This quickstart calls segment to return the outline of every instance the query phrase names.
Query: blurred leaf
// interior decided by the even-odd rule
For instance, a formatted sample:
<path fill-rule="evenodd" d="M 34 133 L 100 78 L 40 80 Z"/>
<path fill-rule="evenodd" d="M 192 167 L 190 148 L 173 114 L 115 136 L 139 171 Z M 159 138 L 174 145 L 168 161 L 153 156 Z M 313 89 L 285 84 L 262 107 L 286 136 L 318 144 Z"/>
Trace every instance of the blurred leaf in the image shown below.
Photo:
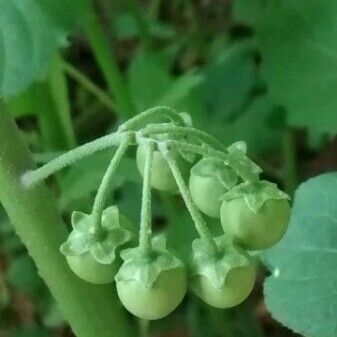
<path fill-rule="evenodd" d="M 204 122 L 207 130 L 217 136 L 218 139 L 227 145 L 242 140 L 246 142 L 250 153 L 264 153 L 272 151 L 276 149 L 280 146 L 282 138 L 283 122 L 279 115 L 279 109 L 273 104 L 269 98 L 265 97 L 259 97 L 253 101 L 246 111 L 240 114 L 237 118 L 232 121 L 220 123 L 216 123 L 212 119 L 207 122 Z M 269 122 L 273 119 L 273 123 Z"/>
<path fill-rule="evenodd" d="M 171 75 L 171 65 L 170 56 L 162 52 L 152 52 L 141 50 L 137 55 L 131 64 L 128 73 L 130 89 L 138 110 L 141 111 L 156 105 L 168 105 L 176 108 L 182 102 L 189 96 L 192 90 L 200 84 L 202 80 L 201 76 L 193 72 L 188 72 L 181 76 L 176 78 Z"/>
<path fill-rule="evenodd" d="M 50 61 L 58 47 L 67 45 L 67 36 L 70 29 L 75 25 L 86 6 L 86 2 L 79 0 L 72 1 L 60 0 L 56 2 L 52 0 L 0 0 L 1 13 L 0 20 L 0 91 L 3 96 L 7 97 L 16 94 L 29 86 L 32 82 L 39 81 L 43 79 Z"/>
<path fill-rule="evenodd" d="M 337 333 L 337 262 L 337 205 L 336 201 L 337 181 L 337 173 L 331 173 L 322 175 L 312 179 L 301 185 L 297 191 L 289 229 L 285 236 L 279 244 L 265 253 L 266 262 L 272 272 L 272 276 L 267 279 L 265 285 L 266 304 L 273 316 L 283 324 L 291 329 L 308 337 L 335 337 Z"/>
<path fill-rule="evenodd" d="M 337 100 L 336 92 L 337 80 L 337 65 L 336 61 L 337 49 L 337 2 L 333 0 L 315 1 L 300 0 L 296 1 L 289 0 L 283 1 L 278 0 L 268 2 L 267 9 L 264 13 L 258 28 L 258 35 L 262 53 L 265 76 L 270 87 L 270 93 L 275 102 L 284 105 L 288 111 L 288 120 L 291 125 L 297 127 L 308 127 L 314 138 L 326 133 L 332 135 L 336 134 L 337 126 L 336 110 Z"/>
<path fill-rule="evenodd" d="M 140 36 L 138 25 L 136 21 L 135 17 L 128 13 L 120 13 L 116 18 L 114 25 L 116 30 L 117 38 L 120 39 L 132 39 L 136 38 Z M 150 33 L 154 36 L 160 38 L 166 39 L 174 37 L 175 32 L 174 28 L 168 25 L 161 22 L 150 20 L 149 25 Z"/>
<path fill-rule="evenodd" d="M 218 57 L 215 63 L 207 67 L 204 74 L 205 80 L 202 85 L 201 89 L 204 102 L 207 111 L 212 117 L 222 121 L 228 120 L 240 112 L 249 97 L 257 78 L 257 69 L 254 63 L 254 58 L 248 41 L 243 43 L 234 45 L 226 48 Z"/>
<path fill-rule="evenodd" d="M 115 150 L 113 149 L 108 149 L 94 154 L 76 163 L 64 174 L 60 178 L 60 184 L 62 192 L 62 202 L 65 206 L 74 200 L 81 199 L 90 195 L 97 190 L 105 172 L 114 154 Z M 111 187 L 111 191 L 122 186 L 126 182 L 140 183 L 141 181 L 134 159 L 125 158 L 121 162 L 114 177 Z"/>
<path fill-rule="evenodd" d="M 264 8 L 266 3 L 264 0 L 234 0 L 233 3 L 233 14 L 235 21 L 236 21 L 243 24 L 250 25 L 255 25 L 258 19 L 261 12 Z"/>
<path fill-rule="evenodd" d="M 52 333 L 44 328 L 43 327 L 35 326 L 31 326 L 27 327 L 21 327 L 11 330 L 9 337 L 51 337 L 52 335 Z"/>

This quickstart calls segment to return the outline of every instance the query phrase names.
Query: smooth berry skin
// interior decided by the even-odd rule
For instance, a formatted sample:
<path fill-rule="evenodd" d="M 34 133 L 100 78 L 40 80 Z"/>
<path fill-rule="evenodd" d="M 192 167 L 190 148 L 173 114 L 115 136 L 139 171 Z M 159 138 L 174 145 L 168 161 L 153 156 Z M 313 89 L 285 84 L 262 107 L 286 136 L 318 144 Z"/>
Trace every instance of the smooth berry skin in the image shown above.
<path fill-rule="evenodd" d="M 191 283 L 191 288 L 196 295 L 209 305 L 217 308 L 226 309 L 237 305 L 244 301 L 249 295 L 254 287 L 256 275 L 254 265 L 253 264 L 242 267 L 233 268 L 228 274 L 223 286 L 219 288 L 214 287 L 208 278 L 202 275 L 198 275 L 192 278 Z"/>
<path fill-rule="evenodd" d="M 221 201 L 219 199 L 227 190 L 219 181 L 216 177 L 205 177 L 191 174 L 189 181 L 189 188 L 192 199 L 199 210 L 210 217 L 216 218 L 220 218 Z"/>
<path fill-rule="evenodd" d="M 187 278 L 185 269 L 182 267 L 164 271 L 159 275 L 152 287 L 147 289 L 138 281 L 133 280 L 127 281 L 120 281 L 116 282 L 118 295 L 124 307 L 132 314 L 142 319 L 151 320 L 155 320 L 160 319 L 168 315 L 176 309 L 183 299 L 186 293 L 187 287 Z"/>
<path fill-rule="evenodd" d="M 85 281 L 96 284 L 105 284 L 112 283 L 120 265 L 120 260 L 116 261 L 111 264 L 102 264 L 95 260 L 91 254 L 88 252 L 77 256 L 67 256 L 66 258 L 69 266 L 74 273 L 80 278 Z"/>
<path fill-rule="evenodd" d="M 171 171 L 166 160 L 160 152 L 156 150 L 153 154 L 153 158 L 151 174 L 151 186 L 155 189 L 160 191 L 169 192 L 173 194 L 179 193 L 179 190 Z M 137 151 L 136 157 L 137 165 L 139 171 L 142 176 L 144 175 L 146 148 L 145 146 L 139 145 Z M 188 163 L 180 158 L 178 158 L 178 164 L 183 176 L 186 177 L 189 172 L 189 167 Z"/>
<path fill-rule="evenodd" d="M 244 199 L 240 198 L 229 201 L 223 201 L 221 208 L 221 220 L 222 226 L 225 232 L 233 236 L 234 240 L 243 248 L 249 250 L 259 250 L 269 248 L 279 242 L 287 230 L 290 217 L 290 206 L 288 201 L 283 199 L 279 200 L 271 199 L 267 201 L 257 213 L 254 213 L 247 205 Z"/>

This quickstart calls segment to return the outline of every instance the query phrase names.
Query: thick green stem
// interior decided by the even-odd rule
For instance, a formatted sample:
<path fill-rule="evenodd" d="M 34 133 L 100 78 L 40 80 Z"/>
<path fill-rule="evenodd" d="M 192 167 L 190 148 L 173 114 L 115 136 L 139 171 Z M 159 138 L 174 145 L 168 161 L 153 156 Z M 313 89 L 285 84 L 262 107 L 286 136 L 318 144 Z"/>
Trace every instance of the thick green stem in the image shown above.
<path fill-rule="evenodd" d="M 111 285 L 99 286 L 82 281 L 71 271 L 59 250 L 59 246 L 64 242 L 67 236 L 67 230 L 57 209 L 56 203 L 45 186 L 41 184 L 30 190 L 25 189 L 20 180 L 22 173 L 34 167 L 27 147 L 22 143 L 20 135 L 11 116 L 0 106 L 0 200 L 7 212 L 17 232 L 37 266 L 40 275 L 46 283 L 77 337 L 132 337 L 137 334 L 130 326 L 127 318 L 122 311 L 118 302 L 116 292 Z"/>
<path fill-rule="evenodd" d="M 209 229 L 200 212 L 194 203 L 191 197 L 187 186 L 183 178 L 179 168 L 175 159 L 171 152 L 166 145 L 163 143 L 159 145 L 159 149 L 167 161 L 168 164 L 174 177 L 186 206 L 191 215 L 193 221 L 200 236 L 204 241 L 208 248 L 210 255 L 217 255 L 218 251 L 216 244 Z"/>
<path fill-rule="evenodd" d="M 150 142 L 146 144 L 146 151 L 144 173 L 143 181 L 142 198 L 141 217 L 140 226 L 139 245 L 145 256 L 151 251 L 151 238 L 152 234 L 151 229 L 152 222 L 151 205 L 151 177 L 154 147 L 155 143 L 150 141 Z"/>
<path fill-rule="evenodd" d="M 22 179 L 23 184 L 27 187 L 32 187 L 40 181 L 45 179 L 65 167 L 70 165 L 79 160 L 96 152 L 107 148 L 113 146 L 119 146 L 123 134 L 119 133 L 115 133 L 97 139 L 89 143 L 85 144 L 67 152 L 51 161 L 43 166 L 37 169 L 33 170 L 29 170 L 23 174 Z"/>
<path fill-rule="evenodd" d="M 90 93 L 103 105 L 109 109 L 109 110 L 114 111 L 116 110 L 116 106 L 115 104 L 106 92 L 99 87 L 81 72 L 72 65 L 71 64 L 64 61 L 63 60 L 62 65 L 66 73 L 72 78 L 76 81 L 85 89 Z"/>
<path fill-rule="evenodd" d="M 120 126 L 119 130 L 121 131 L 132 130 L 136 130 L 144 126 L 150 122 L 154 122 L 154 119 L 159 120 L 165 118 L 169 118 L 174 122 L 179 125 L 183 125 L 185 124 L 184 120 L 179 113 L 178 113 L 173 109 L 169 107 L 163 106 L 156 106 L 158 107 L 151 108 L 145 111 L 130 119 Z"/>
<path fill-rule="evenodd" d="M 106 203 L 107 195 L 109 191 L 111 180 L 117 169 L 127 149 L 130 144 L 130 138 L 127 134 L 119 146 L 114 155 L 103 178 L 94 201 L 92 213 L 94 220 L 94 225 L 96 230 L 101 229 L 101 221 L 104 208 Z"/>
<path fill-rule="evenodd" d="M 142 131 L 144 135 L 150 135 L 167 133 L 173 135 L 177 135 L 190 137 L 200 142 L 205 143 L 218 150 L 223 151 L 227 148 L 212 136 L 205 132 L 191 127 L 185 127 L 172 125 L 154 124 L 148 126 Z"/>
<path fill-rule="evenodd" d="M 127 118 L 134 115 L 136 111 L 125 79 L 119 68 L 116 58 L 110 47 L 96 13 L 94 7 L 90 1 L 89 9 L 84 18 L 84 27 L 96 59 L 102 71 L 109 88 L 109 90 L 113 95 L 115 99 L 118 111 L 123 117 Z"/>

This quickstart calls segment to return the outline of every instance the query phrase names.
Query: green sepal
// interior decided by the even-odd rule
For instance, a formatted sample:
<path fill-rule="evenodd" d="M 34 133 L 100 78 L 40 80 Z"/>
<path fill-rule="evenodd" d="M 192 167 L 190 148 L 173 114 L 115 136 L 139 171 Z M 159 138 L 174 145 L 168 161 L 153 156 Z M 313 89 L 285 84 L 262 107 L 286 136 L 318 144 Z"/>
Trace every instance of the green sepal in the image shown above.
<path fill-rule="evenodd" d="M 219 199 L 228 201 L 241 198 L 244 198 L 245 202 L 252 212 L 258 213 L 266 201 L 273 199 L 276 200 L 280 200 L 284 199 L 286 200 L 290 200 L 290 197 L 284 192 L 279 189 L 276 184 L 265 180 L 254 182 L 246 182 L 238 185 L 228 192 Z"/>
<path fill-rule="evenodd" d="M 102 231 L 98 233 L 95 228 L 92 214 L 87 214 L 77 211 L 73 212 L 71 220 L 72 222 L 73 230 L 68 237 L 67 241 L 61 245 L 60 250 L 65 256 L 75 256 L 90 252 L 96 261 L 103 264 L 110 264 L 114 262 L 116 255 L 116 249 L 120 246 L 131 240 L 133 236 L 132 232 L 121 227 L 119 213 L 117 206 L 111 206 L 104 210 L 102 216 Z"/>
<path fill-rule="evenodd" d="M 259 176 L 262 171 L 260 167 L 249 158 L 248 158 L 246 154 L 247 148 L 245 141 L 240 141 L 233 144 L 227 148 L 228 153 L 227 155 L 226 164 L 232 168 L 243 180 L 248 181 L 255 181 L 259 179 Z"/>
<path fill-rule="evenodd" d="M 214 288 L 220 289 L 225 284 L 228 274 L 232 269 L 241 267 L 248 266 L 252 263 L 248 255 L 247 255 L 239 248 L 233 245 L 231 238 L 227 235 L 223 235 L 218 237 L 214 238 L 219 251 L 219 253 L 216 257 L 209 254 L 207 246 L 202 239 L 197 239 L 193 241 L 192 246 L 193 253 L 190 265 L 190 275 L 193 276 L 201 275 L 207 277 Z"/>
<path fill-rule="evenodd" d="M 200 160 L 197 164 L 193 166 L 191 170 L 191 174 L 198 176 L 205 177 L 213 177 L 217 178 L 224 187 L 229 190 L 237 184 L 238 180 L 238 175 L 228 166 L 222 161 L 217 159 L 207 157 Z"/>
<path fill-rule="evenodd" d="M 153 286 L 160 274 L 165 271 L 177 268 L 183 268 L 184 266 L 182 262 L 166 249 L 166 238 L 162 235 L 158 235 L 152 239 L 152 251 L 150 256 L 144 255 L 140 247 L 127 249 L 121 252 L 121 257 L 124 261 L 124 262 L 115 278 L 116 282 L 125 281 L 137 281 L 141 283 L 145 289 L 149 289 Z"/>

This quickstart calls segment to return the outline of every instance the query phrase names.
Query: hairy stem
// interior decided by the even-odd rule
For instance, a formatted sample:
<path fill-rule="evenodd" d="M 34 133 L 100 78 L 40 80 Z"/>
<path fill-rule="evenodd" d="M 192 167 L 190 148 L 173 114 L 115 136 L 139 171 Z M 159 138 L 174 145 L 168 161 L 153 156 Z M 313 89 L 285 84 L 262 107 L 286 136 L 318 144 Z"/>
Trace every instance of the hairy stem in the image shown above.
<path fill-rule="evenodd" d="M 142 132 L 145 135 L 150 135 L 166 133 L 173 135 L 177 135 L 190 137 L 196 140 L 203 142 L 216 149 L 222 151 L 226 150 L 226 147 L 217 140 L 212 136 L 205 132 L 201 130 L 196 129 L 192 127 L 185 127 L 172 125 L 154 124 L 146 127 Z"/>
<path fill-rule="evenodd" d="M 112 285 L 98 286 L 82 281 L 71 271 L 59 250 L 59 246 L 66 240 L 67 230 L 57 209 L 56 203 L 43 183 L 32 189 L 28 190 L 23 187 L 20 180 L 22 173 L 29 169 L 33 168 L 33 163 L 28 149 L 22 141 L 18 130 L 11 116 L 0 105 L 0 201 L 11 219 L 16 231 L 27 248 L 30 255 L 36 263 L 39 273 L 46 283 L 77 337 L 133 337 L 137 334 L 131 327 L 127 318 L 121 310 L 117 300 L 117 295 Z"/>
<path fill-rule="evenodd" d="M 151 226 L 152 222 L 151 207 L 151 183 L 152 167 L 154 147 L 155 143 L 150 141 L 146 145 L 146 151 L 144 173 L 143 181 L 142 198 L 141 217 L 140 226 L 139 245 L 146 256 L 151 250 Z"/>
<path fill-rule="evenodd" d="M 101 222 L 102 216 L 110 186 L 111 180 L 117 169 L 127 149 L 130 144 L 130 137 L 126 136 L 122 141 L 115 153 L 109 165 L 107 170 L 104 175 L 95 198 L 93 206 L 92 213 L 94 220 L 94 225 L 96 230 L 99 230 L 101 227 Z"/>
<path fill-rule="evenodd" d="M 168 118 L 172 119 L 176 124 L 183 125 L 185 124 L 183 118 L 173 109 L 169 107 L 163 106 L 156 106 L 158 107 L 151 108 L 145 111 L 130 119 L 120 126 L 119 130 L 121 131 L 132 130 L 136 130 L 142 127 L 148 123 L 153 121 L 153 119 L 157 119 Z"/>
<path fill-rule="evenodd" d="M 63 60 L 62 65 L 65 71 L 70 77 L 76 81 L 85 89 L 90 93 L 103 105 L 107 108 L 112 111 L 116 111 L 116 106 L 114 102 L 112 100 L 107 93 L 94 83 L 86 76 L 72 65 L 71 64 L 64 61 Z"/>
<path fill-rule="evenodd" d="M 28 188 L 32 187 L 40 181 L 45 179 L 65 167 L 70 165 L 79 160 L 96 152 L 107 148 L 113 146 L 118 146 L 124 134 L 119 133 L 115 133 L 97 139 L 91 142 L 78 147 L 74 149 L 69 151 L 39 168 L 34 170 L 29 170 L 23 174 L 22 179 L 22 184 Z"/>
<path fill-rule="evenodd" d="M 175 159 L 171 152 L 166 145 L 163 143 L 159 145 L 159 149 L 165 158 L 177 183 L 178 187 L 187 208 L 191 215 L 193 221 L 200 236 L 204 241 L 208 248 L 210 255 L 217 255 L 218 251 L 216 244 L 209 229 L 200 212 L 195 205 L 191 197 L 187 186 L 183 178 L 179 168 Z"/>

